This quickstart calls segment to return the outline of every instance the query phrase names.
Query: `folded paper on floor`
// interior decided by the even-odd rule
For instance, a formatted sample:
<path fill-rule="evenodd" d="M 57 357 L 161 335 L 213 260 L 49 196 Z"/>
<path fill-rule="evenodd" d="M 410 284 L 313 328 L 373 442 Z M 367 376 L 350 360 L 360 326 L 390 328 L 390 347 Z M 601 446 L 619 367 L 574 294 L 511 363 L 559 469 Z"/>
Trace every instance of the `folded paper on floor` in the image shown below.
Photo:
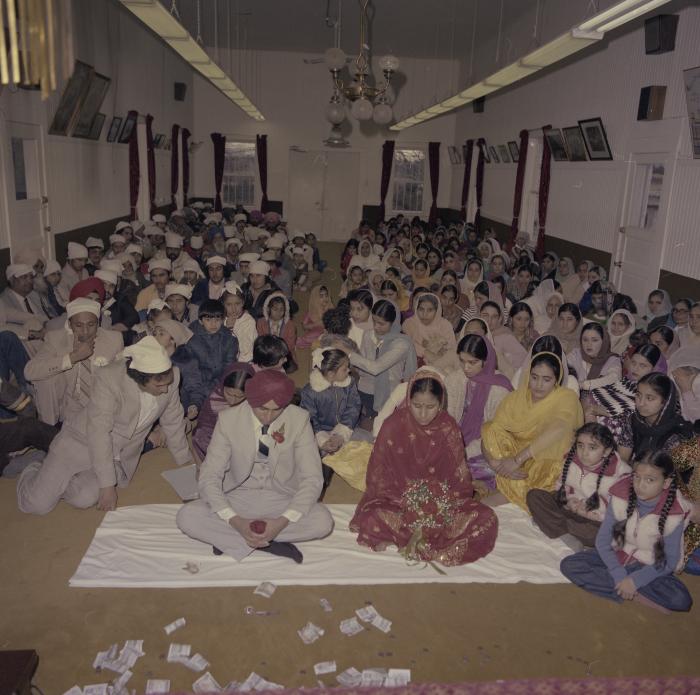
<path fill-rule="evenodd" d="M 256 586 L 263 580 L 279 585 L 352 585 L 434 583 L 514 583 L 522 581 L 539 584 L 567 583 L 559 569 L 560 561 L 572 552 L 562 541 L 548 539 L 533 526 L 529 516 L 513 504 L 495 508 L 499 521 L 499 532 L 495 548 L 488 556 L 472 564 L 444 568 L 445 576 L 439 575 L 431 566 L 409 564 L 394 551 L 378 553 L 357 544 L 356 536 L 347 529 L 356 505 L 340 504 L 327 505 L 335 520 L 335 530 L 326 539 L 298 544 L 305 557 L 302 565 L 264 553 L 254 553 L 240 564 L 225 556 L 214 556 L 210 546 L 185 536 L 175 525 L 175 516 L 181 504 L 153 504 L 120 508 L 106 514 L 77 570 L 68 584 L 74 587 L 160 587 L 167 588 L 245 586 Z"/>

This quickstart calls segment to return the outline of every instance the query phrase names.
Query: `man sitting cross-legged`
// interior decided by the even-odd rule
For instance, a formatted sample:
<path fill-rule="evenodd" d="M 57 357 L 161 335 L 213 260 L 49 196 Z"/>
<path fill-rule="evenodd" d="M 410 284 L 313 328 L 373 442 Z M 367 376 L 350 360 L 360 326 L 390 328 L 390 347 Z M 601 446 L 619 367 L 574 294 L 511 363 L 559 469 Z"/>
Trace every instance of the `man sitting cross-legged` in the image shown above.
<path fill-rule="evenodd" d="M 177 517 L 177 525 L 187 535 L 213 545 L 215 554 L 225 553 L 240 561 L 256 550 L 288 557 L 300 563 L 304 557 L 292 542 L 322 538 L 332 532 L 333 520 L 325 506 L 317 502 L 323 486 L 321 462 L 307 411 L 290 404 L 294 391 L 294 383 L 278 370 L 263 370 L 245 383 L 246 403 L 221 412 L 199 474 L 200 500 L 182 506 Z"/>

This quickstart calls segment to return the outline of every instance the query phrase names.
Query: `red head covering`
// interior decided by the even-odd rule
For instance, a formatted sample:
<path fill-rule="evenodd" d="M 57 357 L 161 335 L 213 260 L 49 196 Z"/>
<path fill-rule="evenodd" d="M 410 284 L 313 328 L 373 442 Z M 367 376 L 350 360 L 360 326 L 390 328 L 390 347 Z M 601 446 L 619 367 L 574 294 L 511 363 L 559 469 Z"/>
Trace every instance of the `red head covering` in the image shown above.
<path fill-rule="evenodd" d="M 69 296 L 70 301 L 79 298 L 87 298 L 90 293 L 98 293 L 100 304 L 104 303 L 105 297 L 105 290 L 103 282 L 99 278 L 91 277 L 77 283 L 71 290 Z"/>
<path fill-rule="evenodd" d="M 291 402 L 295 389 L 293 381 L 282 372 L 274 369 L 266 369 L 257 373 L 245 383 L 245 394 L 251 407 L 260 407 L 272 400 L 279 408 L 284 408 Z"/>

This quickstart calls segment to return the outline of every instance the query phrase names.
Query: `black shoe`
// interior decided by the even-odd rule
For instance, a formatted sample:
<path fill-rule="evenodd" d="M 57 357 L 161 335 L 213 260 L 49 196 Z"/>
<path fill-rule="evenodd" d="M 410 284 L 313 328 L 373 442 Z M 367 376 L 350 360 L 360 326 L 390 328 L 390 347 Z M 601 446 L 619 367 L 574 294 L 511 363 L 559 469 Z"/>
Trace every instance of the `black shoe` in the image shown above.
<path fill-rule="evenodd" d="M 217 546 L 212 546 L 212 550 L 214 555 L 217 556 L 223 555 L 223 551 L 216 547 Z"/>
<path fill-rule="evenodd" d="M 303 563 L 303 555 L 294 544 L 286 542 L 271 541 L 268 546 L 259 548 L 258 550 L 291 559 L 298 564 Z"/>

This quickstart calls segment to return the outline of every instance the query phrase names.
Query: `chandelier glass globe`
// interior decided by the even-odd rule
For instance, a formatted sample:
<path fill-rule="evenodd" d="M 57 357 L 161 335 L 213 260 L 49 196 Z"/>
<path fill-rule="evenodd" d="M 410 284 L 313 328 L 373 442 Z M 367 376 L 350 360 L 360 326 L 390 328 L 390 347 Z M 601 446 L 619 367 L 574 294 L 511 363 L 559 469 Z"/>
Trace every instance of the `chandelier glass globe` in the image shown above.
<path fill-rule="evenodd" d="M 379 103 L 374 107 L 373 118 L 374 122 L 380 125 L 386 125 L 391 122 L 393 116 L 392 107 L 385 103 Z"/>
<path fill-rule="evenodd" d="M 341 124 L 345 119 L 345 110 L 342 103 L 332 102 L 327 105 L 325 114 L 327 119 L 331 124 L 336 125 Z"/>
<path fill-rule="evenodd" d="M 371 102 L 367 98 L 363 97 L 353 102 L 351 109 L 351 112 L 354 117 L 361 121 L 366 121 L 372 119 L 374 108 Z"/>

